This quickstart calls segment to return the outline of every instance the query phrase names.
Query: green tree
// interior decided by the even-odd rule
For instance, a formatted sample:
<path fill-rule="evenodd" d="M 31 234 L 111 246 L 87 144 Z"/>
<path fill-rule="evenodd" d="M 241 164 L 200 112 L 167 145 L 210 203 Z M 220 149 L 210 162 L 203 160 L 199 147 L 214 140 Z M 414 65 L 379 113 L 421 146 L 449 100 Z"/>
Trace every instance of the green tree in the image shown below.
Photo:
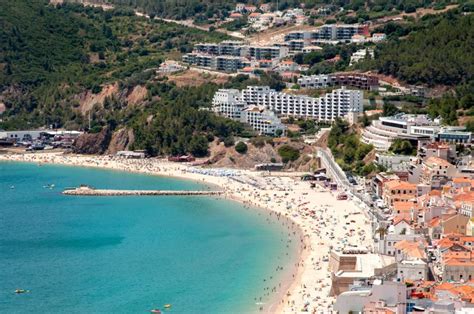
<path fill-rule="evenodd" d="M 389 150 L 395 154 L 408 155 L 416 155 L 417 151 L 417 148 L 412 145 L 410 141 L 406 140 L 399 139 L 395 139 L 391 146 Z"/>
<path fill-rule="evenodd" d="M 299 150 L 289 145 L 282 145 L 278 150 L 278 152 L 284 163 L 286 163 L 290 161 L 294 161 L 298 159 L 300 156 Z"/>
<path fill-rule="evenodd" d="M 238 142 L 235 146 L 235 150 L 240 154 L 245 154 L 247 152 L 248 148 L 248 146 L 243 142 Z"/>
<path fill-rule="evenodd" d="M 398 113 L 399 113 L 399 111 L 397 107 L 391 103 L 387 102 L 386 101 L 383 105 L 383 116 L 392 116 Z"/>
<path fill-rule="evenodd" d="M 208 153 L 208 142 L 206 137 L 202 136 L 193 136 L 189 144 L 189 150 L 193 156 L 198 157 L 203 157 L 207 155 Z"/>

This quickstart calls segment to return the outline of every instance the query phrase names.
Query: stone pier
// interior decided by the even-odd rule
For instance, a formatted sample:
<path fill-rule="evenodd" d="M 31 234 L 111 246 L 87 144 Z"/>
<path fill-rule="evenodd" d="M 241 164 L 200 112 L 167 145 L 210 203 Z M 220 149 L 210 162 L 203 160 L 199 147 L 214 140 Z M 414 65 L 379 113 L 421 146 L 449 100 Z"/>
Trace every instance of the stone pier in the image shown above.
<path fill-rule="evenodd" d="M 102 189 L 95 189 L 90 187 L 86 187 L 82 186 L 74 189 L 68 189 L 61 192 L 65 195 L 84 196 L 200 196 L 219 195 L 223 194 L 223 191 L 205 191 L 169 190 L 124 190 Z"/>

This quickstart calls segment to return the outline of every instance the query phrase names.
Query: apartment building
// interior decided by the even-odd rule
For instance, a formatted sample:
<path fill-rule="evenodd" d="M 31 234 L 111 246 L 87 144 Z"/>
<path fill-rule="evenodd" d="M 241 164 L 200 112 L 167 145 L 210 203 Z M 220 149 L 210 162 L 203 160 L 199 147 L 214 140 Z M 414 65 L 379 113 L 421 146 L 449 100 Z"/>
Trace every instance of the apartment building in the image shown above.
<path fill-rule="evenodd" d="M 284 58 L 288 56 L 289 51 L 288 47 L 282 46 L 252 46 L 243 46 L 242 48 L 241 55 L 246 57 L 251 58 L 258 60 L 265 59 L 280 59 Z"/>
<path fill-rule="evenodd" d="M 375 160 L 376 164 L 384 166 L 387 170 L 392 171 L 397 171 L 408 172 L 410 165 L 411 156 L 400 155 L 388 154 L 376 153 Z"/>
<path fill-rule="evenodd" d="M 323 121 L 331 122 L 339 117 L 344 118 L 349 112 L 362 112 L 363 108 L 363 91 L 349 90 L 344 87 L 333 91 L 319 98 L 289 94 L 275 91 L 266 86 L 248 86 L 242 93 L 242 98 L 245 102 L 265 107 L 282 116 L 308 118 Z"/>
<path fill-rule="evenodd" d="M 299 85 L 303 88 L 314 88 L 318 89 L 327 88 L 334 85 L 333 77 L 331 75 L 327 75 L 321 74 L 322 75 L 317 75 L 303 76 L 297 80 L 298 84 Z"/>
<path fill-rule="evenodd" d="M 248 123 L 257 130 L 266 134 L 271 134 L 279 129 L 285 131 L 279 120 L 264 109 L 266 109 L 279 116 L 297 117 L 313 119 L 320 121 L 332 122 L 339 117 L 345 117 L 348 113 L 355 112 L 362 112 L 363 91 L 348 90 L 343 87 L 325 95 L 319 98 L 288 94 L 276 91 L 267 86 L 249 86 L 241 91 L 233 89 L 221 89 L 216 92 L 213 99 L 213 111 L 220 115 L 236 120 L 238 120 Z"/>
<path fill-rule="evenodd" d="M 203 67 L 218 71 L 229 72 L 235 72 L 246 67 L 251 65 L 250 61 L 244 58 L 240 57 L 224 55 L 220 56 L 212 55 L 197 53 L 190 53 L 183 56 L 183 62 L 200 67 Z"/>
<path fill-rule="evenodd" d="M 241 94 L 239 90 L 235 89 L 219 89 L 215 94 L 213 100 L 213 111 L 219 115 L 235 120 L 241 120 L 242 116 L 242 113 L 246 106 L 246 104 L 241 98 Z"/>
<path fill-rule="evenodd" d="M 244 43 L 241 41 L 236 41 L 226 40 L 228 41 L 223 41 L 219 43 L 199 43 L 194 46 L 194 51 L 200 53 L 216 55 L 239 56 L 241 56 L 241 50 Z"/>
<path fill-rule="evenodd" d="M 406 182 L 397 180 L 387 181 L 389 182 L 384 183 L 383 195 L 383 199 L 385 203 L 388 207 L 392 208 L 395 202 L 407 202 L 411 201 L 417 197 L 417 189 L 416 185 Z"/>
<path fill-rule="evenodd" d="M 379 85 L 379 79 L 375 76 L 358 73 L 340 73 L 342 74 L 319 75 L 303 76 L 298 79 L 298 84 L 303 88 L 326 88 L 332 86 L 349 86 L 365 90 L 376 90 Z"/>
<path fill-rule="evenodd" d="M 286 130 L 286 126 L 282 124 L 280 120 L 273 111 L 268 110 L 264 107 L 258 106 L 250 106 L 242 111 L 241 121 L 250 125 L 253 129 L 257 131 L 261 134 L 272 135 L 276 134 L 279 129 L 283 134 Z"/>
<path fill-rule="evenodd" d="M 450 179 L 455 175 L 457 171 L 455 166 L 447 161 L 438 157 L 431 156 L 422 161 L 421 170 L 421 183 L 430 185 L 435 179 L 435 177 L 444 177 Z"/>
<path fill-rule="evenodd" d="M 233 89 L 220 89 L 215 94 L 213 100 L 213 105 L 212 109 L 216 114 L 248 124 L 255 130 L 262 134 L 275 135 L 279 129 L 285 134 L 286 127 L 281 122 L 274 112 L 269 110 L 262 106 L 250 105 L 242 99 L 242 94 L 239 90 Z"/>
<path fill-rule="evenodd" d="M 227 56 L 242 57 L 253 58 L 258 60 L 263 59 L 280 59 L 288 56 L 289 49 L 284 46 L 265 46 L 247 45 L 240 41 L 232 41 L 229 40 L 218 43 L 199 43 L 194 46 L 194 53 L 221 56 Z"/>
<path fill-rule="evenodd" d="M 285 37 L 285 41 L 296 40 L 321 40 L 350 41 L 354 35 L 358 34 L 363 35 L 369 35 L 368 25 L 352 24 L 332 24 L 328 25 L 324 25 L 312 31 L 297 31 L 288 33 Z"/>

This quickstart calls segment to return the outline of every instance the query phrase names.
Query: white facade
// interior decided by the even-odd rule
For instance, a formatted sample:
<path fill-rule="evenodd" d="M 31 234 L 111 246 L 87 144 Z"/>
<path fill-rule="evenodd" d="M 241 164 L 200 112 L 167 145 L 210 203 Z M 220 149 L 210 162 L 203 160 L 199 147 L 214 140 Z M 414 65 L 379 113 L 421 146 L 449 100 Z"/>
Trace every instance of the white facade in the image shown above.
<path fill-rule="evenodd" d="M 375 162 L 379 165 L 381 165 L 391 171 L 408 171 L 410 167 L 410 162 L 411 158 L 410 156 L 400 155 L 393 155 L 383 154 L 377 153 L 376 156 Z"/>
<path fill-rule="evenodd" d="M 172 61 L 168 60 L 160 64 L 160 66 L 158 70 L 159 73 L 173 73 L 181 71 L 185 69 L 185 67 L 174 61 Z"/>
<path fill-rule="evenodd" d="M 213 111 L 218 114 L 225 117 L 236 120 L 240 120 L 242 117 L 242 112 L 246 106 L 245 102 L 241 101 L 241 94 L 239 90 L 235 89 L 219 89 L 215 94 L 213 100 Z"/>
<path fill-rule="evenodd" d="M 287 94 L 273 90 L 268 87 L 254 86 L 250 86 L 242 92 L 242 98 L 245 102 L 265 107 L 283 116 L 288 116 L 314 119 L 320 121 L 332 122 L 338 117 L 343 118 L 350 112 L 363 112 L 363 91 L 349 90 L 344 87 L 333 91 L 321 97 L 315 98 L 306 96 Z"/>
<path fill-rule="evenodd" d="M 439 131 L 439 121 L 430 119 L 425 115 L 420 115 L 401 114 L 391 117 L 381 117 L 377 120 L 372 121 L 372 124 L 364 129 L 361 138 L 362 142 L 373 145 L 378 151 L 387 151 L 395 139 L 399 137 L 416 139 L 422 136 L 427 137 L 432 137 Z"/>
<path fill-rule="evenodd" d="M 419 280 L 426 280 L 428 277 L 428 267 L 427 263 L 419 259 L 413 260 L 403 260 L 397 264 L 397 279 L 401 282 L 408 280 L 416 281 Z"/>
<path fill-rule="evenodd" d="M 274 130 L 281 129 L 281 124 L 279 119 L 277 120 L 266 112 L 257 113 L 255 108 L 253 107 L 254 111 L 246 111 L 250 106 L 257 106 L 261 109 L 267 109 L 280 116 L 297 117 L 313 119 L 319 121 L 331 122 L 338 118 L 344 118 L 350 113 L 355 113 L 362 112 L 363 108 L 363 91 L 349 90 L 343 87 L 325 95 L 319 98 L 314 98 L 306 96 L 295 95 L 278 92 L 266 86 L 249 86 L 240 92 L 234 89 L 221 89 L 216 92 L 213 99 L 213 111 L 220 115 L 236 120 L 242 120 L 254 126 L 256 130 L 269 134 Z M 272 121 L 271 127 L 260 127 L 256 128 L 257 124 L 248 122 L 248 115 L 260 115 L 258 119 L 268 121 Z"/>
<path fill-rule="evenodd" d="M 366 57 L 373 58 L 374 58 L 374 50 L 369 48 L 365 49 L 361 49 L 352 54 L 350 61 L 350 66 L 366 58 Z"/>
<path fill-rule="evenodd" d="M 242 99 L 242 94 L 239 90 L 233 89 L 220 89 L 215 94 L 213 100 L 213 111 L 217 114 L 231 119 L 240 121 L 248 124 L 255 130 L 261 134 L 274 135 L 278 129 L 285 132 L 286 128 L 281 122 L 274 112 L 268 110 L 264 107 L 250 105 Z"/>
<path fill-rule="evenodd" d="M 286 127 L 282 124 L 280 120 L 275 114 L 275 113 L 263 107 L 255 106 L 251 106 L 243 110 L 242 114 L 241 121 L 250 125 L 253 129 L 257 131 L 261 134 L 274 135 L 277 130 L 281 130 L 284 134 Z"/>
<path fill-rule="evenodd" d="M 21 141 L 25 139 L 35 140 L 39 138 L 41 134 L 42 133 L 47 131 L 35 130 L 29 130 L 27 131 L 0 131 L 0 139 L 8 139 L 17 141 Z"/>
<path fill-rule="evenodd" d="M 301 87 L 308 88 L 326 88 L 332 85 L 332 80 L 330 76 L 328 75 L 312 75 L 310 76 L 304 76 L 298 79 L 298 83 Z"/>

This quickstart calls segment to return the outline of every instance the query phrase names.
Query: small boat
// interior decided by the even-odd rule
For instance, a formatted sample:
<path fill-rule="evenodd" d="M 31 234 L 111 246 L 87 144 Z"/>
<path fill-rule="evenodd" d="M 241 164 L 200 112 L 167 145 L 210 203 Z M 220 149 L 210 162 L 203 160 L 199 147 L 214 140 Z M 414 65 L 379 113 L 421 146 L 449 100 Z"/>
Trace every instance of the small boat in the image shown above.
<path fill-rule="evenodd" d="M 17 294 L 21 294 L 29 292 L 29 290 L 20 289 L 16 289 L 15 292 Z"/>
<path fill-rule="evenodd" d="M 11 185 L 13 186 L 10 186 L 10 189 L 15 189 L 15 186 Z"/>
<path fill-rule="evenodd" d="M 172 307 L 172 305 L 170 304 L 166 304 L 165 303 L 164 308 L 168 309 Z"/>
<path fill-rule="evenodd" d="M 149 311 L 152 313 L 156 313 L 160 314 L 161 312 L 161 310 L 157 309 L 153 309 Z"/>

